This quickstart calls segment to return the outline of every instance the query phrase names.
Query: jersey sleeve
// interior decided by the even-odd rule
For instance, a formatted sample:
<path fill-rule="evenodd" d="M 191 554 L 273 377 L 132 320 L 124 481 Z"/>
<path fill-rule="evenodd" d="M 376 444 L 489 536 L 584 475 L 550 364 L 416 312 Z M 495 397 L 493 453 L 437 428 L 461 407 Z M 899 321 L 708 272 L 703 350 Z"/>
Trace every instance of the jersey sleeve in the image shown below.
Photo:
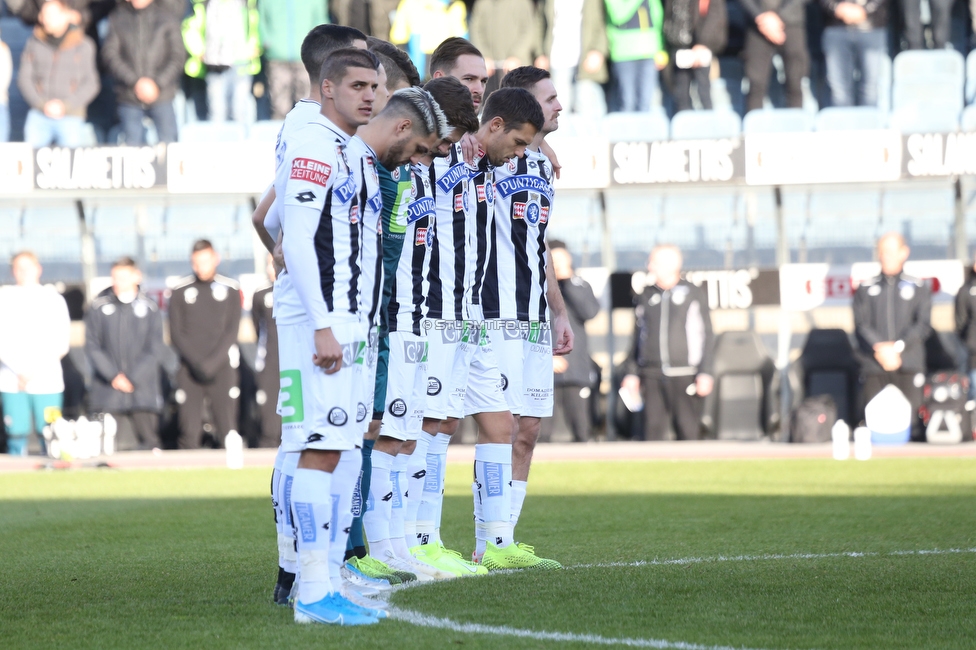
<path fill-rule="evenodd" d="M 315 245 L 315 236 L 319 226 L 328 193 L 332 188 L 337 171 L 338 161 L 334 144 L 318 140 L 311 143 L 318 146 L 297 146 L 285 161 L 286 166 L 276 188 L 280 201 L 280 221 L 283 234 L 282 245 L 286 268 L 309 320 L 315 329 L 324 329 L 332 326 L 333 319 L 324 298 L 320 281 L 321 271 Z"/>

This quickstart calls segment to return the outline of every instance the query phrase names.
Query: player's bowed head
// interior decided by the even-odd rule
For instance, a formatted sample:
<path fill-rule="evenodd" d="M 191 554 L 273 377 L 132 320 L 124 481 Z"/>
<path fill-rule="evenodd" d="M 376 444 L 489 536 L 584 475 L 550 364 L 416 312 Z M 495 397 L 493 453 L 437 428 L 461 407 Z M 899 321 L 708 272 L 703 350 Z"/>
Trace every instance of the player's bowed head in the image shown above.
<path fill-rule="evenodd" d="M 523 156 L 526 148 L 543 128 L 545 120 L 540 104 L 530 92 L 521 88 L 501 88 L 490 95 L 485 103 L 477 138 L 491 163 L 496 166 L 501 166 L 511 159 Z"/>
<path fill-rule="evenodd" d="M 449 136 L 451 132 L 446 116 L 430 93 L 420 88 L 412 87 L 399 90 L 391 95 L 386 107 L 367 125 L 360 129 L 359 135 L 375 152 L 381 164 L 389 170 L 408 162 L 416 164 L 424 157 L 444 138 Z"/>
<path fill-rule="evenodd" d="M 451 146 L 459 141 L 467 133 L 476 134 L 479 128 L 479 123 L 469 90 L 457 79 L 453 77 L 439 77 L 429 81 L 424 87 L 433 97 L 445 114 L 450 130 L 449 135 L 441 140 L 421 162 L 425 165 L 430 165 L 434 157 L 443 157 L 448 155 Z"/>

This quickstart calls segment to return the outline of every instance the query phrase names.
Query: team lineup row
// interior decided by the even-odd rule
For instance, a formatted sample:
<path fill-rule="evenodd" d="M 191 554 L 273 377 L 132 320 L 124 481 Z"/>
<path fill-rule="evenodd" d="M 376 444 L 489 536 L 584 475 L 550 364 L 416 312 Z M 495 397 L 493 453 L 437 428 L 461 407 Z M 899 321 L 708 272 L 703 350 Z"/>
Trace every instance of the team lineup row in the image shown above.
<path fill-rule="evenodd" d="M 278 531 L 279 571 L 274 597 L 278 604 L 293 604 L 296 621 L 349 625 L 372 624 L 385 617 L 383 595 L 392 584 L 485 574 L 488 570 L 561 567 L 514 539 L 541 419 L 552 415 L 554 355 L 571 351 L 573 336 L 547 253 L 546 230 L 553 204 L 554 165 L 543 138 L 558 127 L 559 102 L 547 71 L 527 66 L 509 72 L 500 89 L 483 99 L 488 70 L 479 51 L 462 38 L 447 39 L 430 57 L 431 80 L 424 87 L 408 57 L 393 46 L 346 27 L 322 24 L 307 35 L 301 50 L 313 91 L 288 114 L 276 145 L 276 178 L 253 215 L 257 231 L 281 266 L 274 288 L 274 315 L 279 337 L 281 444 L 271 482 Z M 472 414 L 478 425 L 473 484 L 475 547 L 471 562 L 445 547 L 439 535 L 447 446 L 461 419 Z"/>

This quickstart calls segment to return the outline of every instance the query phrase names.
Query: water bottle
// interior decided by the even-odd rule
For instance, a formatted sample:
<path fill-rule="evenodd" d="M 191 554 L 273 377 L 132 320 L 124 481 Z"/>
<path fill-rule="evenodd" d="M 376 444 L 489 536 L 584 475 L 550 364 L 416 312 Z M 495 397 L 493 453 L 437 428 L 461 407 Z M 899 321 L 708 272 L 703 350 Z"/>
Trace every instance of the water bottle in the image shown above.
<path fill-rule="evenodd" d="M 869 460 L 872 455 L 872 431 L 867 427 L 857 427 L 854 432 L 854 444 L 855 458 L 862 461 Z"/>
<path fill-rule="evenodd" d="M 850 428 L 844 420 L 839 420 L 833 425 L 832 432 L 833 458 L 836 460 L 847 460 L 850 456 Z"/>
<path fill-rule="evenodd" d="M 241 469 L 243 466 L 243 441 L 240 435 L 232 429 L 227 435 L 225 439 L 226 457 L 227 467 L 230 469 Z"/>

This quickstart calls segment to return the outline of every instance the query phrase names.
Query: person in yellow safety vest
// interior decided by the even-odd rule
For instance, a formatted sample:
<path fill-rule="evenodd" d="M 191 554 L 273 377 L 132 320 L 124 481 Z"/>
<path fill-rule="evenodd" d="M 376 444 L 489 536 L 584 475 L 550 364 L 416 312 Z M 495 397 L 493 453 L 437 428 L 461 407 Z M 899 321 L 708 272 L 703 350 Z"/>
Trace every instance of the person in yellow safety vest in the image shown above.
<path fill-rule="evenodd" d="M 390 33 L 390 41 L 405 48 L 414 64 L 423 77 L 427 77 L 427 58 L 445 39 L 452 37 L 468 38 L 467 10 L 464 2 L 460 0 L 401 0 L 393 21 Z"/>
<path fill-rule="evenodd" d="M 253 122 L 255 118 L 255 104 L 252 88 L 253 76 L 261 71 L 261 44 L 257 0 L 193 0 L 193 13 L 183 21 L 182 36 L 188 55 L 184 68 L 187 75 L 194 78 L 206 78 L 210 121 L 219 122 L 230 120 L 241 122 Z"/>

